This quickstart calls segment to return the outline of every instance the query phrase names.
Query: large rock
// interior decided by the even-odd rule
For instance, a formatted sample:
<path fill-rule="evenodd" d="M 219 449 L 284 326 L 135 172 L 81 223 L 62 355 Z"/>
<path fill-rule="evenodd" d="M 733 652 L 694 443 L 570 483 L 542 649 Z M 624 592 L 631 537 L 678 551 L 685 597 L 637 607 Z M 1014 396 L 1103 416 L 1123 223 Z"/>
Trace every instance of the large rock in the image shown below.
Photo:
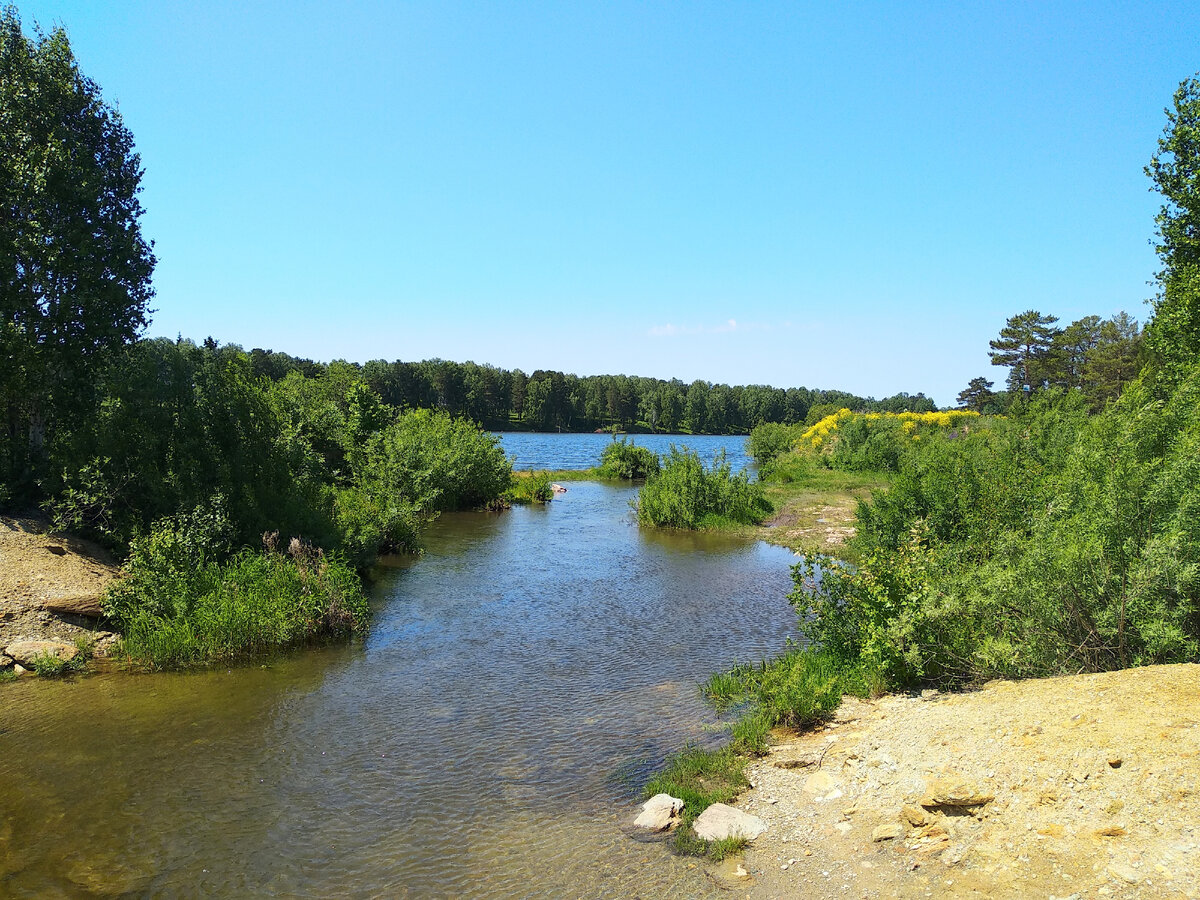
<path fill-rule="evenodd" d="M 31 668 L 33 667 L 35 658 L 47 654 L 54 656 L 63 661 L 70 661 L 79 653 L 75 646 L 56 641 L 38 640 L 27 641 L 19 641 L 9 645 L 5 650 L 6 654 L 14 659 L 18 664 Z"/>
<path fill-rule="evenodd" d="M 78 594 L 46 597 L 41 604 L 43 609 L 58 614 L 66 614 L 98 619 L 102 617 L 103 613 L 100 594 Z"/>
<path fill-rule="evenodd" d="M 949 807 L 966 807 L 979 806 L 990 802 L 995 799 L 993 794 L 987 793 L 969 781 L 950 778 L 939 778 L 928 782 L 925 795 L 918 803 L 924 808 Z"/>
<path fill-rule="evenodd" d="M 707 840 L 721 840 L 733 837 L 741 837 L 751 841 L 769 829 L 767 823 L 758 817 L 721 803 L 715 803 L 707 808 L 693 823 L 693 829 L 700 838 Z"/>
<path fill-rule="evenodd" d="M 636 826 L 654 831 L 663 831 L 676 826 L 679 822 L 679 814 L 684 805 L 684 801 L 661 792 L 651 798 L 643 804 L 642 811 L 634 821 Z"/>

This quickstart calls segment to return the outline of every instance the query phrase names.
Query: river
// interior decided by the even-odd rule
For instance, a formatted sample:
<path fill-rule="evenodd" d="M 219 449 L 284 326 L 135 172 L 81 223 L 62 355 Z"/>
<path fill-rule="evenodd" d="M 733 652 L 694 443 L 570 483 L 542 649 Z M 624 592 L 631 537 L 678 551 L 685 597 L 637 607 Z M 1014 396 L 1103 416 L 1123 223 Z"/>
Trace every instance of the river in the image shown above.
<path fill-rule="evenodd" d="M 443 516 L 427 535 L 425 554 L 381 568 L 372 589 L 374 619 L 368 636 L 352 643 L 291 653 L 267 663 L 190 673 L 96 676 L 67 683 L 29 679 L 0 687 L 0 896 L 562 897 L 719 896 L 699 867 L 624 835 L 648 772 L 685 741 L 713 741 L 715 716 L 700 699 L 695 685 L 718 667 L 775 654 L 794 631 L 795 616 L 786 601 L 791 554 L 777 547 L 714 536 L 650 532 L 637 528 L 629 507 L 635 488 L 579 481 L 546 506 Z"/>

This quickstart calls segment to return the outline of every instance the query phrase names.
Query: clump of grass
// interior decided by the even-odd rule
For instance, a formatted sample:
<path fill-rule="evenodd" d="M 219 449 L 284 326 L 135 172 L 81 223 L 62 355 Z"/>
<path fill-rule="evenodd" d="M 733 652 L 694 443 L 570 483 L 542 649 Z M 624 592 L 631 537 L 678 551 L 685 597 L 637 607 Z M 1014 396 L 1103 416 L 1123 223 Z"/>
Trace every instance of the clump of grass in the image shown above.
<path fill-rule="evenodd" d="M 547 502 L 553 499 L 553 490 L 550 472 L 545 471 L 530 471 L 514 473 L 510 486 L 503 496 L 504 500 L 511 504 L 527 504 Z"/>
<path fill-rule="evenodd" d="M 13 667 L 7 667 L 9 668 L 0 669 L 0 684 L 12 682 L 18 680 L 19 676 Z"/>
<path fill-rule="evenodd" d="M 93 655 L 93 642 L 88 636 L 81 636 L 75 639 L 76 654 L 70 659 L 61 658 L 56 654 L 48 651 L 35 655 L 32 661 L 33 670 L 38 677 L 55 678 L 64 677 L 84 671 Z"/>
<path fill-rule="evenodd" d="M 662 792 L 684 800 L 682 821 L 673 838 L 673 848 L 679 853 L 719 860 L 744 848 L 748 842 L 740 838 L 711 842 L 698 838 L 691 825 L 710 804 L 732 802 L 748 785 L 743 768 L 750 759 L 766 752 L 771 729 L 781 726 L 802 727 L 823 720 L 836 710 L 844 695 L 865 696 L 873 692 L 878 682 L 858 666 L 849 666 L 831 653 L 792 646 L 782 657 L 755 665 L 745 665 L 713 675 L 702 688 L 703 694 L 721 710 L 742 706 L 742 714 L 730 726 L 730 742 L 716 750 L 688 747 L 668 759 L 664 769 L 645 786 L 646 797 Z"/>

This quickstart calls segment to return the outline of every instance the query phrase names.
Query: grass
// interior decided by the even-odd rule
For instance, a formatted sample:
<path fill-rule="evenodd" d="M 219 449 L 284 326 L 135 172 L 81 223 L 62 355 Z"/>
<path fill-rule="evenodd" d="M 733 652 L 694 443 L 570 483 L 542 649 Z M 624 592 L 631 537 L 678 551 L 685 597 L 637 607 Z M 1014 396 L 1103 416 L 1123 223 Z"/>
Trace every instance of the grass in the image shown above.
<path fill-rule="evenodd" d="M 768 479 L 762 483 L 774 513 L 762 527 L 746 530 L 747 535 L 797 551 L 815 548 L 831 556 L 851 562 L 856 562 L 854 550 L 845 543 L 853 531 L 858 503 L 891 485 L 890 477 L 882 472 L 864 473 L 827 469 L 815 465 L 801 453 L 792 453 L 775 461 L 764 472 Z"/>
<path fill-rule="evenodd" d="M 502 499 L 508 503 L 527 504 L 548 502 L 553 499 L 553 490 L 551 486 L 551 474 L 545 471 L 524 471 L 514 472 L 509 488 L 502 494 Z"/>
<path fill-rule="evenodd" d="M 754 665 L 744 665 L 712 676 L 701 690 L 720 710 L 742 706 L 742 714 L 730 727 L 730 742 L 714 750 L 690 746 L 669 758 L 663 770 L 650 780 L 643 791 L 647 797 L 665 792 L 684 801 L 682 820 L 673 837 L 673 848 L 679 853 L 719 860 L 746 847 L 746 840 L 739 839 L 708 843 L 696 836 L 691 824 L 710 804 L 732 802 L 749 784 L 743 770 L 748 761 L 766 752 L 772 730 L 779 727 L 802 728 L 827 719 L 837 709 L 845 695 L 866 696 L 880 692 L 882 680 L 854 665 L 848 665 L 829 653 L 793 646 L 781 657 Z"/>
<path fill-rule="evenodd" d="M 56 678 L 83 672 L 93 655 L 93 641 L 84 635 L 75 639 L 76 655 L 69 660 L 63 659 L 50 652 L 44 652 L 36 655 L 32 660 L 33 670 L 38 677 Z"/>

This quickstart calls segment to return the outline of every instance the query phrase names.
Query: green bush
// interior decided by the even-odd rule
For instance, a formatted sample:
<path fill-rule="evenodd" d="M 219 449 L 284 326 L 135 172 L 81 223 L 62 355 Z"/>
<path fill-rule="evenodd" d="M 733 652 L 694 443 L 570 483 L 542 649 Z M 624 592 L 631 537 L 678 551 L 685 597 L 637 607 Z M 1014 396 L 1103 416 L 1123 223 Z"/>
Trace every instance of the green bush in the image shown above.
<path fill-rule="evenodd" d="M 795 427 L 776 423 L 764 423 L 752 428 L 747 443 L 747 450 L 761 468 L 793 448 L 799 435 L 799 431 Z"/>
<path fill-rule="evenodd" d="M 761 486 L 751 480 L 747 471 L 733 474 L 722 450 L 711 468 L 706 468 L 696 452 L 672 445 L 659 473 L 648 477 L 636 504 L 640 524 L 687 529 L 713 528 L 760 523 L 771 510 Z"/>
<path fill-rule="evenodd" d="M 536 471 L 521 475 L 514 473 L 510 488 L 504 493 L 504 499 L 510 503 L 521 504 L 542 503 L 552 501 L 554 494 L 550 474 L 544 471 Z"/>
<path fill-rule="evenodd" d="M 648 448 L 634 445 L 631 440 L 621 439 L 610 442 L 603 450 L 601 456 L 600 470 L 603 477 L 629 480 L 646 478 L 660 471 L 660 461 L 658 456 Z"/>
<path fill-rule="evenodd" d="M 147 535 L 134 541 L 126 576 L 114 584 L 105 598 L 104 611 L 124 634 L 120 649 L 129 660 L 155 669 L 193 665 L 253 654 L 365 628 L 369 610 L 357 575 L 349 565 L 293 538 L 284 553 L 276 547 L 277 536 L 267 534 L 264 552 L 243 551 L 222 564 L 212 559 L 217 541 L 200 514 L 163 521 Z"/>
<path fill-rule="evenodd" d="M 1200 368 L 1196 365 L 1178 387 L 1161 397 L 1153 384 L 1138 381 L 1101 415 L 1089 417 L 1081 397 L 1047 392 L 1030 403 L 1015 403 L 1011 418 L 954 441 L 932 441 L 907 457 L 892 488 L 860 506 L 858 532 L 852 542 L 861 562 L 857 568 L 813 557 L 796 571 L 797 590 L 791 595 L 802 616 L 802 629 L 824 648 L 877 669 L 895 686 L 932 681 L 949 684 L 1194 660 L 1200 650 Z"/>

